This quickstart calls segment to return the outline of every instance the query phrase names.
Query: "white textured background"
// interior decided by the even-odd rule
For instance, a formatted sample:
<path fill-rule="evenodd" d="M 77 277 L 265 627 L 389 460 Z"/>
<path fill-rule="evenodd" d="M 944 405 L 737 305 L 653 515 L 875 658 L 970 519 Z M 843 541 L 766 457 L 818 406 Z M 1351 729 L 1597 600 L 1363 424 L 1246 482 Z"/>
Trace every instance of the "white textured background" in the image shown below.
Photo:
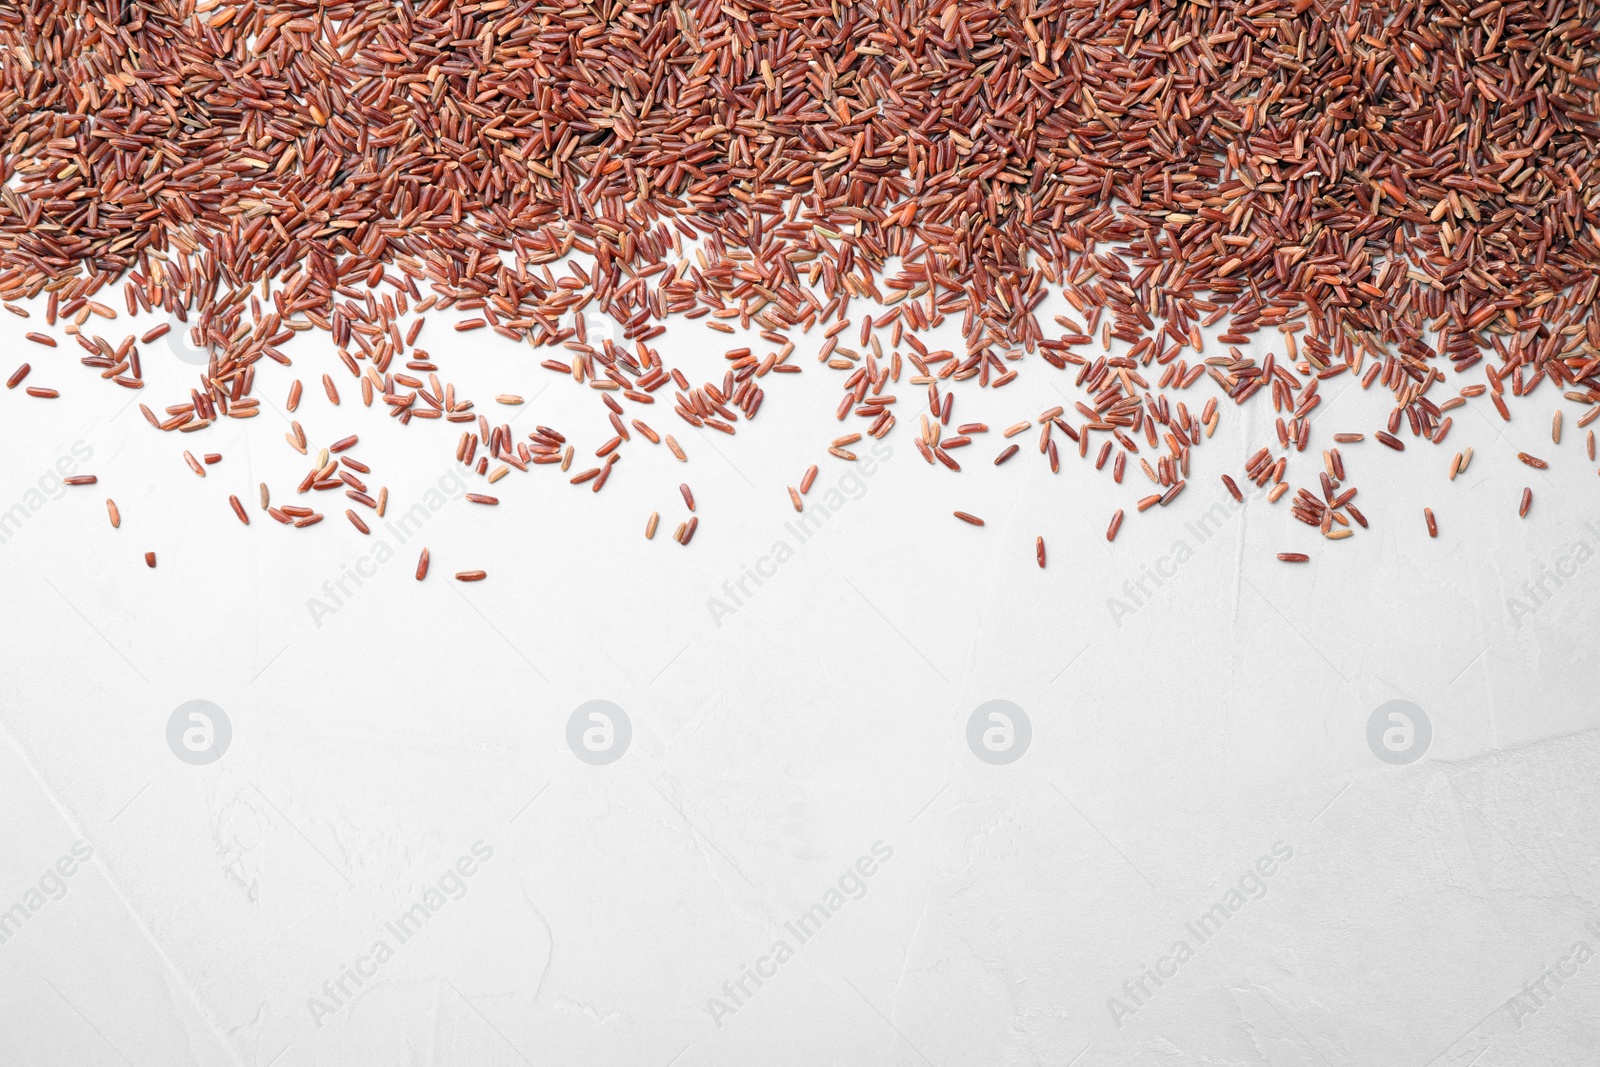
<path fill-rule="evenodd" d="M 0 910 L 20 905 L 0 947 L 0 1064 L 10 1065 L 862 1065 L 1562 1065 L 1591 1062 L 1600 1043 L 1599 715 L 1592 680 L 1600 516 L 1580 430 L 1552 445 L 1548 383 L 1503 427 L 1481 400 L 1458 412 L 1446 447 L 1347 445 L 1345 464 L 1373 529 L 1333 545 L 1258 498 L 1203 543 L 1184 527 L 1227 498 L 1217 477 L 1273 436 L 1266 397 L 1224 416 L 1171 509 L 1133 513 L 1148 485 L 1133 463 L 1121 488 L 1069 453 L 1053 477 L 1024 434 L 1022 455 L 995 470 L 1001 427 L 1082 395 L 1037 357 L 1002 391 L 958 385 L 954 423 L 985 419 L 996 431 L 961 453 L 962 475 L 926 466 L 910 443 L 925 389 L 900 382 L 901 422 L 869 474 L 826 457 L 842 375 L 814 362 L 820 329 L 794 355 L 805 374 L 771 378 L 760 418 L 733 439 L 688 429 L 661 403 L 643 416 L 690 451 L 687 466 L 637 439 L 598 497 L 544 467 L 497 483 L 497 510 L 452 500 L 405 544 L 381 526 L 364 539 L 343 521 L 341 493 L 319 499 L 329 520 L 306 531 L 234 520 L 226 496 L 289 498 L 307 463 L 282 442 L 288 370 L 261 365 L 262 416 L 190 436 L 157 434 L 67 346 L 50 352 L 20 338 L 41 323 L 0 315 L 1 374 L 25 358 L 62 400 L 0 394 L 0 507 L 25 509 L 0 544 Z M 327 339 L 307 334 L 290 345 L 313 448 L 353 432 L 396 516 L 447 474 L 459 425 L 385 420 L 340 368 L 341 408 L 321 396 Z M 538 393 L 512 426 L 554 425 L 588 453 L 609 436 L 599 399 L 489 332 L 451 335 L 435 317 L 420 342 L 492 418 L 494 392 Z M 1333 431 L 1380 429 L 1387 403 L 1346 377 L 1325 382 L 1310 449 L 1290 470 L 1309 485 Z M 1033 733 L 1024 757 L 1006 766 L 980 762 L 965 740 L 973 709 L 998 698 L 1024 709 Z M 624 708 L 634 736 L 620 761 L 594 767 L 567 747 L 568 716 L 596 698 Z M 195 698 L 224 709 L 233 737 L 220 761 L 191 767 L 168 750 L 168 717 Z M 1427 754 L 1404 767 L 1381 762 L 1367 744 L 1368 717 L 1389 700 L 1411 701 L 1432 725 Z M 846 503 L 802 544 L 784 490 L 813 461 Z M 662 348 L 696 382 L 721 379 L 728 339 L 683 323 Z M 160 342 L 145 348 L 146 400 L 156 409 L 182 398 L 195 370 Z M 397 555 L 319 620 L 307 605 L 383 540 Z M 452 894 L 404 944 L 386 928 L 444 879 Z M 737 606 L 723 589 L 782 543 L 793 553 Z M 1250 896 L 1204 944 L 1186 927 L 1242 883 Z M 673 543 L 680 479 L 693 485 L 703 521 L 689 549 Z M 1150 570 L 1170 574 L 1131 615 L 1115 619 L 1107 601 Z M 74 449 L 100 485 L 63 491 L 49 472 Z M 793 952 L 760 987 L 732 985 L 783 941 Z M 804 944 L 784 925 L 830 900 L 840 906 Z M 202 482 L 180 460 L 183 447 L 225 454 Z M 845 876 L 874 846 L 893 855 L 858 885 Z M 359 964 L 373 975 L 335 1001 L 325 987 Z M 1472 444 L 1478 456 L 1464 478 L 1445 480 L 1450 453 Z M 457 885 L 446 874 L 475 848 L 493 854 Z M 59 883 L 47 873 L 75 847 L 93 855 Z M 1566 576 L 1534 604 L 1522 587 L 1557 569 Z M 1275 849 L 1293 854 L 1257 883 L 1249 872 Z M 1114 546 L 1102 534 L 1115 506 L 1130 514 Z M 420 544 L 432 547 L 433 576 L 411 579 Z M 1552 460 L 1544 475 L 1516 462 L 1518 449 Z M 461 586 L 449 574 L 481 566 L 490 580 Z M 958 507 L 989 520 L 981 531 L 950 518 Z M 1536 491 L 1530 518 L 1515 517 L 1523 485 Z M 654 543 L 641 537 L 650 510 L 664 516 Z M 1305 567 L 1272 558 L 1292 549 L 1315 554 Z M 1437 541 L 1423 530 L 1423 504 L 1440 516 Z M 106 523 L 104 497 L 122 506 L 122 529 Z M 393 958 L 363 964 L 380 938 Z"/>

